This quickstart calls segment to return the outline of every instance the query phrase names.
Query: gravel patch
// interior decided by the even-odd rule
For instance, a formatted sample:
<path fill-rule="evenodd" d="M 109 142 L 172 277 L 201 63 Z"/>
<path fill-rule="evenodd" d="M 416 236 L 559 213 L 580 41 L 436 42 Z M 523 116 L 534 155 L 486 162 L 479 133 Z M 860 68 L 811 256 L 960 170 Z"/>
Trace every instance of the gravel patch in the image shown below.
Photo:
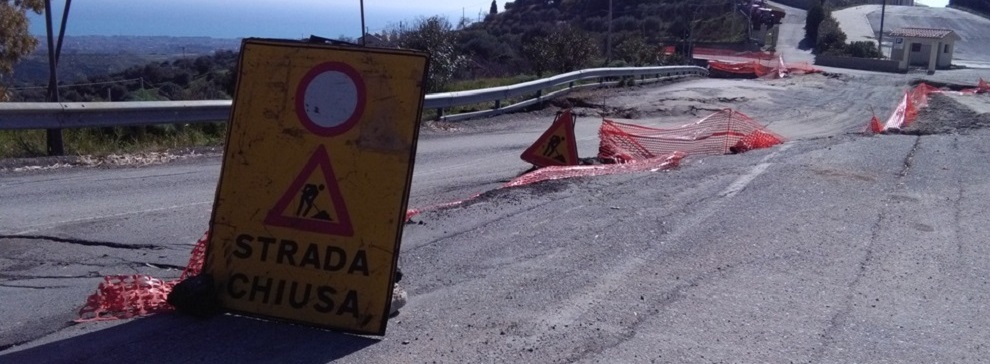
<path fill-rule="evenodd" d="M 910 126 L 902 130 L 902 134 L 920 135 L 943 134 L 968 134 L 975 130 L 990 128 L 990 113 L 978 113 L 948 96 L 940 94 L 932 94 L 929 98 L 929 107 L 920 109 L 916 121 Z"/>

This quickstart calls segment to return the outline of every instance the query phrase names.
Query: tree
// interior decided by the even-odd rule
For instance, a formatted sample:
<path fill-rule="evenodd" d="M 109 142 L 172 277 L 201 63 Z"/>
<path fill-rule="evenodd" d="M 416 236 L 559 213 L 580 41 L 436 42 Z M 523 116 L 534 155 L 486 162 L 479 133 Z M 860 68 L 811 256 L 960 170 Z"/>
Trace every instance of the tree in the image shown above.
<path fill-rule="evenodd" d="M 41 0 L 0 0 L 0 84 L 4 77 L 12 72 L 14 65 L 24 57 L 34 51 L 38 43 L 36 39 L 29 34 L 27 12 L 29 10 L 37 14 L 42 14 L 45 3 Z"/>
<path fill-rule="evenodd" d="M 492 3 L 491 3 L 489 15 L 494 15 L 498 13 L 498 7 L 496 1 L 497 0 L 492 0 Z"/>
<path fill-rule="evenodd" d="M 840 29 L 838 21 L 833 17 L 829 16 L 824 19 L 820 25 L 819 32 L 815 48 L 816 54 L 826 54 L 843 55 L 845 51 L 846 34 Z"/>
<path fill-rule="evenodd" d="M 570 72 L 587 65 L 599 51 L 595 42 L 591 36 L 575 27 L 566 24 L 557 26 L 548 33 L 540 35 L 541 31 L 535 29 L 530 36 L 525 36 L 522 48 L 522 54 L 528 61 L 538 77 L 542 77 L 542 73 L 549 70 L 553 70 L 560 73 Z"/>
<path fill-rule="evenodd" d="M 540 29 L 534 29 L 524 36 L 520 51 L 521 55 L 529 62 L 530 66 L 537 77 L 542 78 L 544 73 L 552 68 L 552 60 L 554 56 L 549 35 Z"/>
<path fill-rule="evenodd" d="M 440 92 L 453 78 L 456 73 L 467 64 L 467 58 L 459 53 L 456 47 L 456 35 L 448 19 L 438 16 L 433 16 L 429 18 L 421 19 L 414 25 L 412 30 L 403 32 L 400 28 L 399 43 L 402 47 L 424 51 L 430 54 L 430 67 L 427 85 L 427 92 Z"/>
<path fill-rule="evenodd" d="M 807 13 L 805 30 L 806 32 L 806 38 L 810 41 L 815 42 L 818 38 L 820 24 L 824 21 L 827 16 L 826 12 L 822 4 L 817 1 L 812 1 L 812 4 Z"/>
<path fill-rule="evenodd" d="M 633 66 L 645 66 L 657 62 L 656 53 L 654 49 L 648 45 L 642 36 L 636 35 L 637 36 L 628 37 L 622 41 L 616 46 L 615 53 L 616 58 L 624 61 Z"/>

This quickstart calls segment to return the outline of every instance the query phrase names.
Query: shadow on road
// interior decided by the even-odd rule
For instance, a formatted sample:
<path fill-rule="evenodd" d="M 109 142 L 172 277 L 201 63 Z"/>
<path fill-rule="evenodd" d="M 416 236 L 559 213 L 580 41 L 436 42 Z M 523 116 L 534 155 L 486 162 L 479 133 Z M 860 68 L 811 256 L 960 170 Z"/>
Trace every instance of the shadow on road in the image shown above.
<path fill-rule="evenodd" d="M 802 38 L 798 45 L 798 49 L 802 50 L 803 51 L 807 51 L 812 50 L 814 46 L 814 42 L 811 40 L 807 38 Z"/>
<path fill-rule="evenodd" d="M 177 314 L 160 314 L 94 332 L 0 356 L 1 363 L 271 363 L 325 363 L 348 355 L 377 343 L 380 340 L 282 323 L 276 323 L 229 315 L 217 316 L 206 321 Z"/>

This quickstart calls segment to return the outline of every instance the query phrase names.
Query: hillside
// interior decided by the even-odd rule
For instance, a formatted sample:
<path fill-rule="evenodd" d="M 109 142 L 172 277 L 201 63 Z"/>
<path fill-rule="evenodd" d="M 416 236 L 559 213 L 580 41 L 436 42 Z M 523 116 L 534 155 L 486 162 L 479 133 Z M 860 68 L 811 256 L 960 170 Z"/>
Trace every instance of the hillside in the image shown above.
<path fill-rule="evenodd" d="M 659 59 L 657 49 L 680 41 L 746 43 L 748 20 L 741 12 L 735 11 L 735 3 L 722 1 L 673 0 L 669 1 L 643 0 L 613 1 L 611 28 L 611 55 L 609 51 L 609 0 L 517 0 L 513 2 L 496 3 L 499 12 L 486 16 L 484 20 L 459 30 L 458 47 L 471 61 L 471 71 L 460 76 L 483 77 L 501 76 L 531 72 L 540 73 L 541 65 L 534 64 L 534 60 L 551 56 L 539 50 L 548 47 L 533 40 L 557 34 L 560 45 L 556 57 L 567 56 L 568 52 L 579 53 L 586 59 L 571 64 L 602 65 L 608 59 L 631 65 L 653 65 L 680 61 Z M 562 67 L 559 72 L 572 67 Z"/>
<path fill-rule="evenodd" d="M 950 0 L 949 5 L 951 7 L 968 10 L 986 17 L 990 18 L 990 3 L 986 0 Z"/>
<path fill-rule="evenodd" d="M 741 24 L 746 20 L 735 17 L 733 2 L 717 1 L 687 1 L 626 0 L 613 2 L 612 15 L 612 34 L 619 37 L 638 35 L 654 42 L 672 38 L 678 27 L 692 22 L 696 39 L 704 41 L 742 41 L 745 27 L 725 27 L 734 21 Z M 494 35 L 518 37 L 529 32 L 551 28 L 562 21 L 593 34 L 604 35 L 609 31 L 609 0 L 518 0 L 505 3 L 505 11 L 488 18 L 479 25 Z"/>

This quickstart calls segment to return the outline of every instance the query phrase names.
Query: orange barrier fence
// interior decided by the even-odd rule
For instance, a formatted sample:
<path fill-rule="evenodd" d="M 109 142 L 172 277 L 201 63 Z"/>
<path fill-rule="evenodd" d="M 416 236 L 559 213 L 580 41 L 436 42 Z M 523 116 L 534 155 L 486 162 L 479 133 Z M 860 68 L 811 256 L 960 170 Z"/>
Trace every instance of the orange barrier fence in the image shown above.
<path fill-rule="evenodd" d="M 784 142 L 783 137 L 770 131 L 744 114 L 730 109 L 725 109 L 694 123 L 671 129 L 662 129 L 622 123 L 609 120 L 604 120 L 599 132 L 600 139 L 599 160 L 621 163 L 637 160 L 649 159 L 678 152 L 691 156 L 716 155 L 744 152 L 753 149 L 766 148 Z"/>
<path fill-rule="evenodd" d="M 201 271 L 205 260 L 206 247 L 208 234 L 204 234 L 197 242 L 192 251 L 190 259 L 186 267 L 178 279 L 169 281 L 164 280 L 145 275 L 117 275 L 104 277 L 104 282 L 100 283 L 95 293 L 89 296 L 85 305 L 79 310 L 76 322 L 87 322 L 113 320 L 144 316 L 154 313 L 172 311 L 173 307 L 166 302 L 168 295 L 176 284 L 187 278 L 198 275 Z"/>
<path fill-rule="evenodd" d="M 776 53 L 772 52 L 752 51 L 739 51 L 715 48 L 693 47 L 692 54 L 694 58 L 703 59 L 713 59 L 724 60 L 739 59 L 743 60 L 762 59 L 768 60 L 777 57 Z M 664 55 L 673 55 L 676 51 L 676 46 L 667 46 L 663 48 Z"/>
<path fill-rule="evenodd" d="M 791 75 L 819 73 L 823 71 L 812 66 L 806 62 L 794 63 L 786 63 L 782 56 L 777 56 L 769 59 L 755 58 L 742 61 L 709 60 L 709 65 L 710 77 L 717 78 L 734 78 L 738 77 L 761 78 L 783 78 Z"/>
<path fill-rule="evenodd" d="M 988 83 L 983 79 L 981 77 L 976 88 L 962 90 L 961 93 L 966 94 L 977 94 L 990 93 L 990 83 Z"/>
<path fill-rule="evenodd" d="M 717 78 L 783 78 L 789 75 L 801 75 L 823 72 L 806 62 L 786 63 L 781 55 L 773 52 L 749 51 L 737 51 L 720 49 L 695 47 L 693 51 L 693 58 L 708 60 L 710 77 Z M 664 54 L 670 55 L 675 52 L 675 46 L 668 46 L 663 49 Z"/>

